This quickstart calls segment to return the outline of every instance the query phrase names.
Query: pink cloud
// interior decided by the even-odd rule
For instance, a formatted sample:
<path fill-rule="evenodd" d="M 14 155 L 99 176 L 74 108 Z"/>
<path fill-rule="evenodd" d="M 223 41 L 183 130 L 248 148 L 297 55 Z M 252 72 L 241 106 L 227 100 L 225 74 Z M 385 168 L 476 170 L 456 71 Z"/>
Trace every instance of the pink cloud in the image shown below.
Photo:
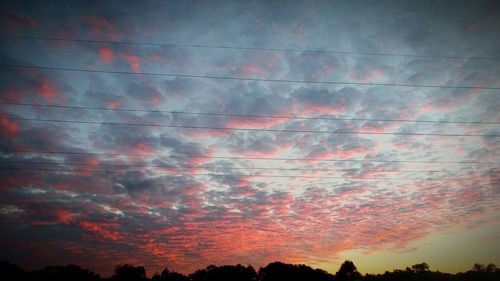
<path fill-rule="evenodd" d="M 156 53 L 154 53 L 147 55 L 145 58 L 146 60 L 151 61 L 160 62 L 164 62 L 168 60 L 168 57 L 164 55 Z"/>
<path fill-rule="evenodd" d="M 29 175 L 16 173 L 14 174 L 13 174 L 8 177 L 0 177 L 0 185 L 4 187 L 4 188 L 11 187 L 29 186 L 31 185 L 35 186 L 43 184 L 43 180 L 37 175 Z"/>
<path fill-rule="evenodd" d="M 184 134 L 188 137 L 197 139 L 202 138 L 213 138 L 225 136 L 229 135 L 231 132 L 231 130 L 216 130 L 202 129 L 199 129 L 195 130 L 190 130 L 185 132 Z"/>
<path fill-rule="evenodd" d="M 417 241 L 428 234 L 446 230 L 478 219 L 478 212 L 468 210 L 478 204 L 487 207 L 496 199 L 485 195 L 487 190 L 479 185 L 458 185 L 454 183 L 452 188 L 447 185 L 408 184 L 399 192 L 389 192 L 376 184 L 336 190 L 315 188 L 302 191 L 298 194 L 286 192 L 259 194 L 260 200 L 249 200 L 248 196 L 255 196 L 255 192 L 243 179 L 236 189 L 242 191 L 235 196 L 245 196 L 241 200 L 234 197 L 229 200 L 218 198 L 224 203 L 214 212 L 204 206 L 203 194 L 206 189 L 203 185 L 187 184 L 179 195 L 180 201 L 165 202 L 159 198 L 152 198 L 130 205 L 130 199 L 121 199 L 118 209 L 141 216 L 141 221 L 145 221 L 155 229 L 141 229 L 136 221 L 120 221 L 103 218 L 99 221 L 89 220 L 85 214 L 95 213 L 94 206 L 85 205 L 86 212 L 77 216 L 72 211 L 55 211 L 55 220 L 64 225 L 74 223 L 76 218 L 80 220 L 78 224 L 84 232 L 81 236 L 85 239 L 110 240 L 133 248 L 137 255 L 149 257 L 152 267 L 162 266 L 167 258 L 170 267 L 186 273 L 196 269 L 200 264 L 242 262 L 259 266 L 278 258 L 286 262 L 299 262 L 312 253 L 318 258 L 331 259 L 344 250 L 360 247 L 369 252 L 379 249 L 400 250 L 407 249 L 409 243 Z M 164 218 L 149 214 L 150 208 L 160 208 L 175 219 L 175 224 L 165 223 Z M 183 211 L 178 213 L 172 212 L 171 206 L 183 205 Z M 110 250 L 101 250 L 94 254 L 109 256 Z"/>
<path fill-rule="evenodd" d="M 106 104 L 107 108 L 112 109 L 116 109 L 121 107 L 122 103 L 122 101 L 114 100 L 113 100 L 106 102 Z"/>
<path fill-rule="evenodd" d="M 309 115 L 328 114 L 335 115 L 344 112 L 346 108 L 345 103 L 345 99 L 341 99 L 336 105 L 322 104 L 314 104 L 309 102 L 305 102 L 297 106 L 299 109 L 300 115 Z"/>
<path fill-rule="evenodd" d="M 320 79 L 323 77 L 327 77 L 332 75 L 333 73 L 334 75 L 334 69 L 333 65 L 326 64 L 321 67 L 317 68 L 315 68 L 309 75 L 309 79 L 311 80 L 315 80 Z"/>
<path fill-rule="evenodd" d="M 232 155 L 241 155 L 247 157 L 258 157 L 267 158 L 275 156 L 289 149 L 292 146 L 289 144 L 282 144 L 273 147 L 270 149 L 267 148 L 263 149 L 233 149 L 229 151 Z"/>
<path fill-rule="evenodd" d="M 188 165 L 190 173 L 195 173 L 199 171 L 201 169 L 198 166 L 200 166 L 210 161 L 211 161 L 212 158 L 216 151 L 213 149 L 207 149 L 201 154 L 196 153 L 190 156 L 186 161 Z M 196 166 L 196 167 L 192 167 L 195 166 Z"/>
<path fill-rule="evenodd" d="M 238 70 L 238 72 L 248 74 L 261 74 L 262 70 L 260 66 L 259 65 L 255 65 L 247 64 L 249 65 L 244 65 L 239 67 Z"/>
<path fill-rule="evenodd" d="M 34 28 L 38 26 L 38 19 L 34 17 L 26 16 L 25 14 L 22 16 L 14 15 L 10 14 L 4 17 L 3 16 L 3 21 L 14 31 L 19 28 Z"/>
<path fill-rule="evenodd" d="M 86 159 L 81 163 L 87 164 L 84 166 L 76 168 L 81 172 L 78 172 L 82 175 L 87 175 L 85 176 L 91 175 L 93 171 L 95 171 L 99 164 L 100 164 L 100 160 L 98 158 L 94 157 L 90 157 Z"/>
<path fill-rule="evenodd" d="M 101 48 L 99 51 L 99 52 L 101 56 L 101 60 L 106 63 L 111 63 L 113 60 L 113 50 L 109 48 Z"/>
<path fill-rule="evenodd" d="M 54 82 L 48 78 L 44 77 L 39 80 L 39 86 L 37 90 L 39 94 L 43 97 L 46 102 L 52 102 L 56 101 L 66 105 L 67 101 L 66 97 L 62 95 L 59 90 L 55 87 Z"/>
<path fill-rule="evenodd" d="M 392 145 L 398 149 L 409 151 L 418 151 L 421 149 L 418 147 L 416 147 L 411 144 L 413 143 L 407 140 L 408 141 L 400 142 L 392 142 Z"/>
<path fill-rule="evenodd" d="M 365 83 L 366 83 L 381 79 L 385 77 L 384 71 L 381 69 L 376 68 L 372 70 L 364 75 L 364 77 L 360 80 Z"/>
<path fill-rule="evenodd" d="M 323 152 L 310 153 L 307 158 L 309 159 L 304 161 L 311 164 L 317 164 L 320 160 L 337 159 L 348 159 L 353 158 L 358 155 L 364 155 L 371 152 L 377 148 L 371 147 L 358 146 L 353 148 L 345 149 L 327 150 Z"/>
<path fill-rule="evenodd" d="M 71 183 L 67 182 L 60 182 L 62 183 L 57 183 L 52 186 L 55 188 L 61 190 L 68 190 L 71 185 Z"/>
<path fill-rule="evenodd" d="M 61 209 L 62 210 L 57 210 L 56 209 L 55 214 L 57 217 L 57 222 L 60 223 L 65 224 L 69 224 L 73 219 L 74 214 L 71 212 L 70 211 Z"/>
<path fill-rule="evenodd" d="M 324 175 L 323 171 L 317 170 L 304 170 L 306 171 L 301 171 L 300 174 L 304 176 L 313 177 L 319 177 Z"/>
<path fill-rule="evenodd" d="M 146 155 L 153 154 L 156 152 L 155 151 L 150 145 L 150 144 L 144 141 L 141 141 L 128 148 L 127 155 L 133 156 L 134 155 Z"/>
<path fill-rule="evenodd" d="M 289 118 L 262 118 L 240 117 L 232 117 L 227 120 L 226 126 L 233 128 L 269 128 L 281 124 L 288 122 Z"/>
<path fill-rule="evenodd" d="M 16 89 L 8 89 L 3 95 L 4 98 L 9 101 L 19 102 L 21 99 L 22 95 L 21 91 L 20 91 Z"/>
<path fill-rule="evenodd" d="M 10 138 L 14 137 L 18 135 L 20 131 L 20 126 L 15 121 L 8 119 L 6 115 L 1 115 L 0 118 L 0 129 L 4 137 L 8 137 Z"/>
<path fill-rule="evenodd" d="M 54 88 L 51 81 L 50 81 L 46 78 L 45 78 L 41 80 L 41 84 L 39 90 L 42 96 L 48 101 L 52 100 L 52 99 L 58 95 L 58 91 Z"/>
<path fill-rule="evenodd" d="M 82 229 L 86 231 L 93 232 L 91 233 L 96 234 L 98 239 L 107 239 L 116 241 L 121 240 L 122 236 L 122 234 L 118 232 L 111 230 L 106 229 L 109 228 L 114 228 L 112 224 L 108 223 L 101 222 L 81 221 L 80 220 L 79 224 Z"/>
<path fill-rule="evenodd" d="M 208 154 L 204 154 L 203 157 L 197 157 L 197 155 L 195 155 L 191 156 L 188 160 L 188 163 L 193 164 L 200 165 L 205 163 L 211 160 L 210 159 L 210 158 L 213 154 L 213 152 L 209 152 Z"/>
<path fill-rule="evenodd" d="M 154 95 L 149 99 L 149 103 L 153 104 L 154 105 L 159 105 L 164 99 L 162 95 L 158 94 L 159 95 Z"/>
<path fill-rule="evenodd" d="M 463 94 L 459 95 L 449 95 L 441 97 L 435 98 L 433 97 L 431 101 L 427 103 L 420 107 L 419 115 L 426 112 L 430 111 L 434 111 L 443 112 L 451 111 L 457 108 L 466 105 L 470 101 L 477 97 L 481 93 L 482 89 L 479 87 L 482 87 L 484 83 L 481 81 L 475 83 L 474 87 L 470 89 L 464 90 Z"/>
<path fill-rule="evenodd" d="M 122 155 L 120 154 L 126 155 L 128 160 L 143 160 L 155 154 L 157 150 L 146 141 L 139 141 L 129 144 L 124 144 L 111 151 L 113 154 Z"/>
<path fill-rule="evenodd" d="M 82 19 L 87 23 L 90 25 L 90 29 L 93 34 L 98 37 L 104 35 L 107 39 L 116 40 L 118 39 L 115 29 L 111 23 L 106 17 L 102 17 L 93 15 L 88 15 L 90 16 L 83 16 Z"/>
<path fill-rule="evenodd" d="M 427 112 L 431 110 L 432 110 L 433 107 L 432 104 L 426 104 L 428 105 L 424 105 L 420 107 L 420 111 L 423 112 Z"/>
<path fill-rule="evenodd" d="M 123 54 L 124 59 L 128 62 L 132 70 L 137 73 L 140 72 L 140 68 L 142 59 L 138 56 L 131 54 Z"/>
<path fill-rule="evenodd" d="M 365 123 L 360 129 L 360 131 L 367 132 L 379 133 L 383 133 L 388 132 L 395 128 L 399 127 L 401 125 L 397 122 L 381 122 L 380 124 L 372 123 Z"/>

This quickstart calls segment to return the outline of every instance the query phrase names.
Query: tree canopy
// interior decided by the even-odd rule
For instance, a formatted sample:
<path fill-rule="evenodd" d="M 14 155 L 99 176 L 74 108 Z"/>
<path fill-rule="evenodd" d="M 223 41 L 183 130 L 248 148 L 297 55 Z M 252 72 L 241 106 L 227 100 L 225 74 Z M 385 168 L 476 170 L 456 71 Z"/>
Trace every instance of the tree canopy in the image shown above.
<path fill-rule="evenodd" d="M 352 281 L 360 280 L 373 281 L 420 281 L 495 281 L 500 280 L 500 270 L 493 262 L 486 265 L 479 263 L 474 264 L 468 272 L 453 274 L 431 271 L 429 265 L 424 262 L 413 265 L 404 269 L 396 269 L 391 272 L 388 271 L 382 274 L 367 274 L 363 276 L 352 261 L 346 260 L 341 265 L 335 275 L 320 269 L 315 269 L 309 266 L 301 264 L 290 264 L 279 262 L 274 262 L 262 267 L 257 272 L 252 265 L 243 266 L 239 264 L 235 265 L 225 265 L 219 266 L 211 265 L 187 275 L 171 271 L 167 268 L 149 278 L 144 267 L 127 264 L 116 265 L 113 275 L 108 278 L 102 278 L 91 270 L 83 268 L 77 265 L 49 266 L 39 270 L 27 271 L 18 266 L 5 261 L 0 261 L 0 280 L 17 281 L 97 281 L 101 280 L 116 281 L 239 281 L 339 281 L 347 280 Z"/>

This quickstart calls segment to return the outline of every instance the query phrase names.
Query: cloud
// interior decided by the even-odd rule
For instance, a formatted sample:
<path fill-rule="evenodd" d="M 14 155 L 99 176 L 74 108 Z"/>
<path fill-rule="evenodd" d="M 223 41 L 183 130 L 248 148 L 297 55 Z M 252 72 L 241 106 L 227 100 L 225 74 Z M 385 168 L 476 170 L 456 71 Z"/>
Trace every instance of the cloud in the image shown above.
<path fill-rule="evenodd" d="M 0 116 L 0 127 L 2 131 L 2 135 L 4 135 L 6 137 L 11 137 L 15 136 L 19 133 L 20 129 L 20 127 L 18 123 L 12 120 L 5 116 Z"/>
<path fill-rule="evenodd" d="M 138 56 L 131 54 L 124 54 L 123 56 L 130 66 L 131 69 L 136 73 L 140 72 L 141 70 L 141 58 Z"/>
<path fill-rule="evenodd" d="M 118 36 L 113 25 L 106 17 L 102 17 L 94 15 L 87 15 L 81 17 L 82 21 L 89 25 L 91 33 L 96 37 L 104 37 L 105 39 L 116 40 L 118 39 Z"/>
<path fill-rule="evenodd" d="M 100 52 L 101 58 L 101 60 L 105 63 L 111 63 L 113 60 L 113 53 L 114 53 L 112 49 L 108 48 L 101 48 L 99 52 Z"/>
<path fill-rule="evenodd" d="M 281 152 L 287 150 L 292 145 L 285 143 L 280 143 L 276 138 L 271 136 L 267 134 L 262 134 L 260 135 L 243 133 L 241 134 L 234 134 L 228 139 L 228 143 L 227 147 L 230 153 L 236 155 L 243 155 L 247 157 L 271 157 L 275 156 Z"/>
<path fill-rule="evenodd" d="M 341 53 L 345 51 L 445 56 L 496 56 L 500 41 L 496 33 L 495 5 L 477 2 L 458 5 L 453 13 L 444 4 L 363 5 L 321 3 L 317 5 L 299 3 L 278 9 L 275 3 L 195 6 L 191 3 L 103 2 L 87 5 L 78 2 L 46 8 L 7 2 L 2 31 L 94 40 L 273 48 L 282 50 L 233 49 L 27 40 L 6 41 L 0 54 L 2 65 L 32 65 L 131 72 L 135 75 L 8 68 L 0 69 L 0 101 L 88 107 L 87 109 L 1 105 L 0 224 L 0 250 L 5 256 L 35 267 L 49 263 L 74 262 L 108 274 L 116 263 L 151 264 L 149 269 L 160 270 L 164 266 L 187 273 L 206 264 L 249 263 L 258 266 L 277 260 L 302 263 L 332 260 L 349 250 L 401 252 L 412 248 L 426 237 L 491 224 L 499 208 L 496 139 L 489 137 L 456 137 L 362 135 L 355 132 L 392 133 L 462 133 L 499 134 L 495 125 L 381 121 L 391 119 L 467 121 L 498 121 L 499 101 L 493 90 L 479 90 L 478 86 L 496 86 L 500 64 L 489 60 L 455 59 Z M 456 89 L 322 84 L 169 77 L 137 74 L 143 72 L 250 78 L 400 84 L 470 86 L 474 89 Z M 82 124 L 20 121 L 8 117 L 90 121 L 97 124 Z M 278 130 L 340 131 L 349 133 L 298 133 Z M 423 163 L 427 161 L 486 161 L 494 163 Z M 103 124 L 99 123 L 165 124 L 179 127 Z M 14 153 L 13 149 L 70 153 Z M 228 128 L 223 130 L 194 129 L 181 126 L 198 126 Z M 474 30 L 466 29 L 471 23 L 478 24 Z M 472 237 L 467 243 L 481 243 Z M 286 178 L 303 175 L 311 178 Z M 275 132 L 257 131 L 272 128 Z"/>
<path fill-rule="evenodd" d="M 37 27 L 38 23 L 38 19 L 28 14 L 16 14 L 9 13 L 2 15 L 1 20 L 9 31 L 16 31 L 19 29 L 31 29 Z"/>

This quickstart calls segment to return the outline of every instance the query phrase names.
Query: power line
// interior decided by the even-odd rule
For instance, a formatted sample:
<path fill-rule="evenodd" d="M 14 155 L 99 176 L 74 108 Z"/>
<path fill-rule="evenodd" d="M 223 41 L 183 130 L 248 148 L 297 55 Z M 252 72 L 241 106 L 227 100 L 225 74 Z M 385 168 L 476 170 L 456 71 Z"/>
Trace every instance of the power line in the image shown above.
<path fill-rule="evenodd" d="M 240 131 L 263 132 L 272 132 L 295 133 L 327 134 L 348 134 L 371 135 L 394 135 L 417 136 L 434 136 L 457 137 L 500 137 L 500 135 L 496 135 L 492 134 L 488 135 L 482 134 L 454 134 L 432 133 L 409 133 L 387 132 L 374 132 L 352 131 L 331 131 L 309 130 L 276 129 L 258 128 L 246 128 L 224 127 L 201 126 L 181 125 L 158 124 L 136 123 L 106 122 L 75 120 L 44 119 L 32 118 L 27 118 L 7 117 L 11 120 L 24 121 L 47 122 L 61 123 L 82 124 L 102 125 L 121 126 L 157 127 L 188 129 L 197 129 L 231 131 Z"/>
<path fill-rule="evenodd" d="M 36 107 L 57 108 L 70 109 L 93 110 L 113 111 L 124 112 L 140 112 L 151 113 L 174 114 L 196 115 L 209 116 L 219 116 L 236 117 L 257 118 L 282 119 L 309 120 L 318 120 L 341 121 L 362 121 L 385 122 L 397 122 L 420 123 L 431 123 L 454 124 L 500 124 L 500 122 L 484 121 L 459 121 L 437 120 L 422 120 L 400 119 L 386 119 L 364 118 L 325 117 L 311 117 L 287 115 L 254 115 L 244 114 L 222 113 L 201 112 L 185 111 L 174 111 L 158 110 L 138 109 L 116 108 L 81 106 L 54 105 L 13 102 L 4 102 L 0 101 L 0 105 L 31 106 Z"/>
<path fill-rule="evenodd" d="M 9 68 L 34 69 L 76 72 L 113 74 L 134 75 L 160 76 L 171 77 L 175 77 L 195 79 L 207 79 L 230 80 L 245 81 L 264 82 L 287 83 L 314 84 L 341 85 L 372 86 L 399 87 L 422 88 L 433 88 L 456 89 L 494 90 L 499 90 L 500 87 L 470 86 L 435 85 L 404 84 L 392 83 L 379 83 L 359 82 L 337 81 L 326 81 L 304 80 L 282 79 L 253 78 L 249 78 L 226 76 L 202 75 L 165 73 L 147 72 L 113 71 L 111 70 L 97 70 L 61 67 L 56 67 L 28 65 L 0 64 L 0 67 Z"/>
<path fill-rule="evenodd" d="M 74 151 L 57 151 L 23 150 L 12 150 L 0 148 L 0 152 L 7 153 L 23 153 L 46 154 L 80 155 L 111 156 L 142 157 L 154 157 L 177 158 L 186 158 L 209 159 L 220 159 L 243 160 L 266 160 L 289 161 L 302 161 L 325 162 L 358 162 L 381 163 L 417 163 L 440 164 L 500 164 L 500 162 L 494 161 L 475 161 L 471 160 L 459 161 L 435 161 L 413 160 L 381 160 L 359 159 L 331 159 L 309 158 L 291 158 L 269 157 L 244 157 L 222 156 L 192 155 L 174 155 L 152 154 L 135 154 L 113 153 L 98 153 Z"/>
<path fill-rule="evenodd" d="M 335 171 L 349 172 L 358 171 L 371 171 L 383 173 L 403 173 L 407 172 L 418 173 L 426 173 L 469 172 L 477 172 L 500 173 L 500 170 L 496 171 L 496 170 L 463 170 L 382 170 L 373 168 L 345 169 L 317 168 L 287 168 L 265 167 L 223 167 L 224 169 L 233 170 L 262 170 L 285 171 L 326 171 L 324 172 Z M 159 164 L 136 164 L 132 163 L 128 164 L 118 164 L 100 163 L 96 165 L 89 163 L 67 162 L 30 161 L 12 161 L 0 161 L 0 163 L 11 164 L 19 164 L 56 165 L 79 166 L 94 166 L 117 167 L 149 168 L 164 168 L 187 169 L 203 169 L 214 168 L 216 167 L 202 166 L 197 165 L 189 166 L 163 165 Z"/>
<path fill-rule="evenodd" d="M 150 46 L 174 48 L 194 48 L 217 49 L 255 51 L 280 52 L 291 53 L 319 53 L 332 54 L 355 55 L 382 56 L 405 57 L 423 58 L 442 59 L 459 59 L 482 60 L 491 60 L 495 61 L 500 60 L 498 57 L 482 57 L 460 56 L 428 55 L 405 54 L 395 53 L 373 52 L 359 52 L 351 51 L 329 50 L 317 50 L 281 48 L 242 47 L 240 46 L 214 45 L 192 44 L 165 43 L 126 41 L 96 40 L 73 38 L 52 37 L 40 36 L 8 35 L 0 35 L 0 38 L 9 39 L 38 40 L 72 42 L 102 44 L 124 45 L 141 46 Z"/>
<path fill-rule="evenodd" d="M 224 174 L 202 173 L 177 173 L 155 172 L 148 172 L 146 174 L 179 176 L 201 176 L 224 177 L 253 177 L 276 178 L 294 178 L 317 179 L 330 179 L 375 180 L 397 180 L 420 181 L 455 181 L 477 179 L 483 179 L 480 177 L 449 178 L 428 178 L 422 179 L 398 177 L 354 177 L 332 176 L 302 176 L 280 175 L 269 175 L 247 174 Z M 56 169 L 30 168 L 22 168 L 0 167 L 0 170 L 10 170 L 33 171 L 42 171 L 65 172 L 87 173 L 91 172 L 109 174 L 130 174 L 145 173 L 141 171 L 127 171 L 93 170 Z"/>

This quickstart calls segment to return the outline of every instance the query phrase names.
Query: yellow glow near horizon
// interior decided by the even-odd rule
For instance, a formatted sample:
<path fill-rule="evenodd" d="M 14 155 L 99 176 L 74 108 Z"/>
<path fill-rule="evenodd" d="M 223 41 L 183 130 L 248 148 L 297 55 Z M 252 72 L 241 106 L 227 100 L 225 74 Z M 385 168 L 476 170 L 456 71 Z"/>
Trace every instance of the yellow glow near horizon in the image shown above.
<path fill-rule="evenodd" d="M 344 260 L 352 260 L 355 264 L 360 272 L 364 274 L 369 273 L 373 274 L 382 273 L 396 269 L 404 269 L 418 263 L 425 262 L 429 264 L 432 271 L 438 271 L 452 273 L 463 272 L 469 270 L 474 263 L 480 263 L 487 264 L 491 262 L 499 266 L 500 262 L 500 221 L 480 228 L 472 229 L 463 229 L 454 233 L 440 234 L 432 234 L 423 239 L 408 246 L 409 249 L 415 247 L 416 250 L 399 252 L 386 250 L 367 253 L 362 250 L 351 250 L 341 253 L 334 263 L 323 263 L 315 264 L 312 266 L 322 268 L 334 274 Z"/>

